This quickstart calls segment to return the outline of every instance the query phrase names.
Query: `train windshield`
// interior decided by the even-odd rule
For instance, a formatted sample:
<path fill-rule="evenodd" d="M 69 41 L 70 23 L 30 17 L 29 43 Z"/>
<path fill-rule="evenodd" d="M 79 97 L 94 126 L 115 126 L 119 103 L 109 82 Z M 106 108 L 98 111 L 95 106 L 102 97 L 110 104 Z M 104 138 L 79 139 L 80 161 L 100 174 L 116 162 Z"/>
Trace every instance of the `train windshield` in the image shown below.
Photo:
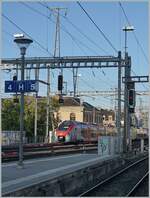
<path fill-rule="evenodd" d="M 74 124 L 73 123 L 66 121 L 62 123 L 61 123 L 58 128 L 58 130 L 65 131 L 70 127 Z"/>

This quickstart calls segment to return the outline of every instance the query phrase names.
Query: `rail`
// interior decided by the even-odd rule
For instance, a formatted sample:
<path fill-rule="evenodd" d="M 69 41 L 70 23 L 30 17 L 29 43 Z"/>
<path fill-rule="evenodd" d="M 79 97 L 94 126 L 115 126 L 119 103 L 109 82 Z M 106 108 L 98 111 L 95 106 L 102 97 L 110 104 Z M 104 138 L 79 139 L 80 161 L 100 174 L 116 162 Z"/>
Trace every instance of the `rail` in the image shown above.
<path fill-rule="evenodd" d="M 127 197 L 128 197 L 131 196 L 129 197 L 133 196 L 135 192 L 143 182 L 149 175 L 149 170 L 136 184 L 128 193 L 126 196 Z"/>
<path fill-rule="evenodd" d="M 35 144 L 29 145 L 25 145 L 23 149 L 24 151 L 24 159 L 27 159 L 33 157 L 39 157 L 51 155 L 55 155 L 68 153 L 79 152 L 84 152 L 97 149 L 97 143 L 95 142 L 91 143 L 87 143 L 73 144 L 59 145 L 61 144 L 39 144 L 33 145 Z M 2 147 L 2 162 L 13 161 L 11 160 L 16 160 L 18 159 L 19 147 L 17 146 L 13 146 L 15 147 Z"/>
<path fill-rule="evenodd" d="M 106 186 L 106 184 L 111 182 L 112 180 L 116 179 L 117 176 L 119 176 L 124 173 L 131 168 L 142 162 L 149 159 L 147 158 L 149 157 L 145 157 L 135 162 L 121 170 L 114 174 L 108 178 L 100 182 L 91 188 L 82 193 L 83 194 L 77 195 L 80 197 L 86 196 L 90 196 L 92 193 L 93 192 L 94 192 L 101 187 L 103 187 L 104 183 Z M 130 189 L 126 194 L 125 196 L 129 195 L 127 196 L 129 196 L 137 186 L 142 180 L 141 178 L 136 185 L 133 186 L 131 190 L 131 187 Z M 142 178 L 144 178 L 143 176 Z M 108 191 L 108 188 L 107 189 Z"/>

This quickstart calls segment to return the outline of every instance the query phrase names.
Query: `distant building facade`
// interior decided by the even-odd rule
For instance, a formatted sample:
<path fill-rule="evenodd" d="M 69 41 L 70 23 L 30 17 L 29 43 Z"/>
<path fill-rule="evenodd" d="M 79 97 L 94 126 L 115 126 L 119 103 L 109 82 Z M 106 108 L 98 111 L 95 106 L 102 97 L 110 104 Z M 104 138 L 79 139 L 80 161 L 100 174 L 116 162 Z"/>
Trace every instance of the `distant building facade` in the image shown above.
<path fill-rule="evenodd" d="M 81 103 L 81 101 L 79 98 L 69 97 L 64 97 L 64 102 L 62 105 L 61 104 L 57 113 L 57 116 L 60 121 L 60 122 L 66 120 L 74 120 L 82 122 L 91 123 L 96 123 L 102 125 L 115 125 L 115 115 L 114 111 L 111 110 L 99 109 L 86 102 Z"/>

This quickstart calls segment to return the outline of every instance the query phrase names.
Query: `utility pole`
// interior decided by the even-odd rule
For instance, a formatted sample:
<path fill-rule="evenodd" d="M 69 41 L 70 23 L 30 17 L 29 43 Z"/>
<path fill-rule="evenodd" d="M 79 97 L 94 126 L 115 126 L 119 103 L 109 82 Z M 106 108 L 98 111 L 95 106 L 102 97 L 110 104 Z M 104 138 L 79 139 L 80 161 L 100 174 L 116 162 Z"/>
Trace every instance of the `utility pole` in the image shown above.
<path fill-rule="evenodd" d="M 130 118 L 128 102 L 128 85 L 127 80 L 131 75 L 131 57 L 128 57 L 127 48 L 127 32 L 129 31 L 133 31 L 134 29 L 134 27 L 132 26 L 126 26 L 122 28 L 125 33 L 125 72 L 124 76 L 125 74 L 125 78 L 124 95 L 124 129 L 123 146 L 123 152 L 127 153 L 127 149 L 129 149 L 130 141 L 131 141 L 130 138 Z"/>
<path fill-rule="evenodd" d="M 0 67 L 0 133 L 2 138 L 2 122 L 1 115 L 2 111 L 1 113 L 2 109 L 2 98 L 1 100 L 2 96 L 1 98 L 2 94 L 2 86 L 1 88 L 2 82 L 2 70 Z M 2 142 L 1 141 L 1 143 L 2 143 Z"/>
<path fill-rule="evenodd" d="M 96 123 L 96 109 L 97 108 L 93 107 L 93 117 L 92 115 L 93 119 L 93 124 Z"/>
<path fill-rule="evenodd" d="M 118 64 L 118 105 L 117 120 L 117 124 L 118 138 L 119 138 L 118 142 L 119 148 L 119 152 L 121 149 L 121 144 L 122 146 L 121 141 L 121 51 L 119 51 L 118 54 L 119 61 Z"/>
<path fill-rule="evenodd" d="M 131 142 L 130 137 L 130 116 L 129 112 L 128 99 L 128 89 L 129 91 L 128 87 L 127 80 L 130 76 L 131 74 L 131 59 L 132 58 L 128 57 L 128 53 L 126 51 L 125 58 L 125 63 L 126 67 L 125 68 L 125 81 L 124 96 L 124 133 L 123 148 L 124 152 L 127 152 L 128 148 L 129 150 L 130 140 Z"/>
<path fill-rule="evenodd" d="M 53 114 L 51 106 L 52 106 L 51 103 L 50 94 L 51 96 L 50 91 L 50 74 L 51 74 L 49 65 L 48 64 L 47 73 L 47 84 L 48 82 L 47 89 L 47 100 L 46 117 L 46 138 L 50 139 L 49 138 L 49 111 L 50 113 L 51 122 L 52 128 L 52 141 L 54 141 L 55 134 L 54 133 L 54 127 L 53 118 Z M 55 34 L 54 51 L 54 59 L 57 55 L 60 59 L 60 10 L 63 10 L 67 8 L 49 8 L 53 13 L 54 11 L 54 13 L 56 20 Z M 60 67 L 61 71 L 61 75 L 63 75 L 63 69 Z M 61 92 L 60 94 L 62 94 L 62 89 Z M 58 65 L 60 66 L 60 64 Z M 49 140 L 48 141 L 49 143 Z"/>
<path fill-rule="evenodd" d="M 73 96 L 76 97 L 77 91 L 77 78 L 78 72 L 78 68 L 73 68 Z"/>

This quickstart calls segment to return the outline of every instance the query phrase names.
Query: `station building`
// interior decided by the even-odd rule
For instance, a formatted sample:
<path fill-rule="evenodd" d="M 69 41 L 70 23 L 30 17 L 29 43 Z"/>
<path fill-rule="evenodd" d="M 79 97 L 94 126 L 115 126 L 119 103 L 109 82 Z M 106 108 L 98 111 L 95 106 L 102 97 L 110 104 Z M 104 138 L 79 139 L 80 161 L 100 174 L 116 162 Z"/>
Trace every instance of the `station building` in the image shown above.
<path fill-rule="evenodd" d="M 114 126 L 115 124 L 115 114 L 113 110 L 99 109 L 90 104 L 86 102 L 80 102 L 82 101 L 78 98 L 72 97 L 64 97 L 64 102 L 60 106 L 57 113 L 55 111 L 55 116 L 57 116 L 60 121 L 60 122 L 66 120 L 74 120 L 82 122 L 92 123 L 96 123 L 102 125 L 110 125 Z"/>

